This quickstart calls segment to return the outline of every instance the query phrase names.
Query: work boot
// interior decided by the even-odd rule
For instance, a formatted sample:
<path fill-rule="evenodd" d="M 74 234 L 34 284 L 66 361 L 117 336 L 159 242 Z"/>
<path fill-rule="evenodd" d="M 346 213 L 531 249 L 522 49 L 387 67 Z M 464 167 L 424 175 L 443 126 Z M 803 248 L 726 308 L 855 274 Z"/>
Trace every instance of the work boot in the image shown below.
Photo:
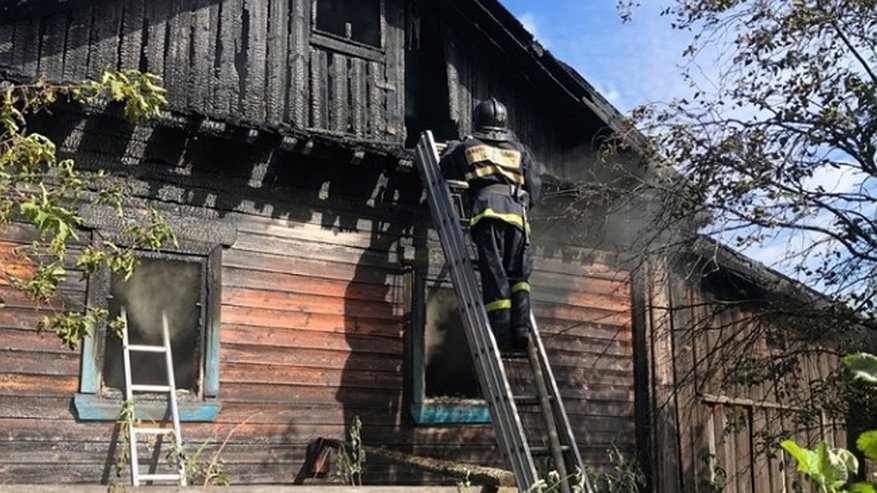
<path fill-rule="evenodd" d="M 513 339 L 513 345 L 515 350 L 522 351 L 527 351 L 529 343 L 529 335 L 530 329 L 526 326 L 518 326 L 513 329 L 512 333 Z"/>

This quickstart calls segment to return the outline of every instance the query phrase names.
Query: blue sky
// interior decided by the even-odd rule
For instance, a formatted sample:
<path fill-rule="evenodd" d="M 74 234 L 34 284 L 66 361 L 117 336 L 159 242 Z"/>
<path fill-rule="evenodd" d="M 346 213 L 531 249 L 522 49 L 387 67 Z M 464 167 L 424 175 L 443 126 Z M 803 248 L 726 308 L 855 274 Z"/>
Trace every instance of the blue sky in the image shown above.
<path fill-rule="evenodd" d="M 637 105 L 658 102 L 668 102 L 675 97 L 684 97 L 694 92 L 681 77 L 681 66 L 689 62 L 681 55 L 691 40 L 692 33 L 671 29 L 672 18 L 659 16 L 661 10 L 673 0 L 650 0 L 634 10 L 632 20 L 625 24 L 616 8 L 616 0 L 500 0 L 552 55 L 572 66 L 621 112 L 626 114 Z M 788 261 L 788 254 L 801 251 L 812 245 L 816 237 L 806 234 L 781 234 L 758 245 L 752 245 L 743 251 L 746 255 L 786 272 L 802 259 L 796 257 Z M 835 192 L 853 189 L 861 182 L 861 175 L 824 168 L 813 176 L 810 184 Z M 708 90 L 718 79 L 716 62 L 707 56 L 701 56 L 695 73 L 702 88 Z"/>
<path fill-rule="evenodd" d="M 681 55 L 689 37 L 687 33 L 675 31 L 670 27 L 670 19 L 659 15 L 661 8 L 667 2 L 656 0 L 636 9 L 631 22 L 623 23 L 613 0 L 500 0 L 554 56 L 571 65 L 620 110 L 626 113 L 636 105 L 659 101 L 669 101 L 672 97 L 683 95 L 689 90 L 679 75 L 679 65 L 684 62 Z"/>

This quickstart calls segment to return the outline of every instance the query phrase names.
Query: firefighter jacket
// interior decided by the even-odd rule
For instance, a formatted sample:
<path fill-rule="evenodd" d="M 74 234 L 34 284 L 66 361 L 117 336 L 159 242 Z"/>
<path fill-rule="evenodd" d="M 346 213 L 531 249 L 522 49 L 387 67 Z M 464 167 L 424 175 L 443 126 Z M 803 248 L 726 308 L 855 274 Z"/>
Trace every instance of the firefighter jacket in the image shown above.
<path fill-rule="evenodd" d="M 487 218 L 497 219 L 513 225 L 528 233 L 529 226 L 526 221 L 526 208 L 538 202 L 541 184 L 528 150 L 518 142 L 510 131 L 493 132 L 487 133 L 478 132 L 449 148 L 440 162 L 440 168 L 445 179 L 464 180 L 468 183 L 472 206 L 470 226 L 474 228 L 480 221 Z"/>

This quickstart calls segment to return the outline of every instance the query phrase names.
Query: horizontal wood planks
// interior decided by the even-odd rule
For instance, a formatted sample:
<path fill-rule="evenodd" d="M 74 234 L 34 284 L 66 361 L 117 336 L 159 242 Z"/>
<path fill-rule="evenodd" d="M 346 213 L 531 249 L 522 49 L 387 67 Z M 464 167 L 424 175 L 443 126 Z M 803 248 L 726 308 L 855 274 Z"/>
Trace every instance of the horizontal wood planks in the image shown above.
<path fill-rule="evenodd" d="M 291 472 L 301 469 L 307 444 L 318 437 L 344 438 L 346 427 L 357 414 L 363 420 L 365 443 L 439 457 L 499 465 L 491 426 L 415 427 L 409 417 L 407 386 L 413 261 L 434 264 L 436 244 L 419 240 L 430 237 L 424 207 L 394 202 L 392 193 L 382 204 L 365 205 L 372 194 L 343 187 L 352 172 L 367 189 L 384 178 L 366 169 L 339 165 L 324 169 L 297 155 L 282 164 L 303 171 L 267 186 L 253 184 L 251 170 L 268 168 L 272 155 L 256 143 L 235 142 L 233 153 L 219 141 L 200 142 L 174 130 L 147 128 L 125 129 L 96 117 L 87 124 L 60 112 L 47 134 L 58 136 L 60 154 L 75 156 L 82 167 L 125 171 L 120 161 L 139 163 L 130 184 L 137 195 L 162 210 L 229 225 L 236 231 L 234 243 L 222 251 L 220 311 L 219 392 L 222 408 L 215 423 L 183 423 L 183 438 L 190 444 L 229 442 L 222 454 L 232 481 L 292 482 Z M 633 389 L 628 274 L 582 253 L 574 255 L 538 253 L 533 281 L 536 309 L 556 373 L 585 456 L 597 464 L 606 462 L 605 450 L 613 441 L 629 448 L 633 442 Z M 79 353 L 62 348 L 51 335 L 39 336 L 32 329 L 45 311 L 33 310 L 23 298 L 6 296 L 10 306 L 0 310 L 0 348 L 7 357 L 0 364 L 0 428 L 6 441 L 0 444 L 0 468 L 15 474 L 16 481 L 56 482 L 99 481 L 107 473 L 117 428 L 113 423 L 77 421 L 70 401 L 79 388 Z M 384 482 L 436 480 L 377 463 L 370 466 L 370 481 Z M 0 259 L 14 267 L 9 249 L 26 241 L 26 235 L 5 232 L 0 239 Z M 227 16 L 228 11 L 194 8 L 191 13 L 203 27 Z M 84 298 L 87 283 L 71 280 L 64 296 Z M 65 467 L 51 465 L 39 476 L 40 467 L 52 463 L 57 450 L 71 450 Z M 228 160 L 227 173 L 199 166 L 200 161 Z M 83 129 L 102 128 L 99 143 Z M 157 7 L 148 1 L 142 5 L 144 19 Z M 123 9 L 120 23 L 124 27 L 133 14 Z M 329 197 L 318 194 L 324 182 L 329 184 Z M 171 5 L 204 5 L 194 0 Z"/>
<path fill-rule="evenodd" d="M 65 12 L 0 24 L 0 67 L 10 68 L 24 77 L 46 76 L 50 81 L 76 81 L 99 78 L 103 70 L 142 69 L 164 77 L 170 109 L 233 120 L 275 126 L 286 124 L 375 140 L 398 142 L 404 137 L 402 72 L 403 30 L 399 21 L 385 24 L 384 46 L 372 48 L 324 36 L 330 43 L 311 46 L 310 0 L 128 0 L 91 2 L 72 6 Z M 387 1 L 390 19 L 401 18 L 402 5 Z"/>

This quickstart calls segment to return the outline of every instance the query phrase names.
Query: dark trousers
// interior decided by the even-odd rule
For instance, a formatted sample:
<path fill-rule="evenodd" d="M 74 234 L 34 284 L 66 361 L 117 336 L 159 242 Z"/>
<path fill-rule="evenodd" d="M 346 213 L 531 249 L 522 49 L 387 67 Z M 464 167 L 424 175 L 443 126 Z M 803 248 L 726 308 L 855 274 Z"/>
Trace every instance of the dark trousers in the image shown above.
<path fill-rule="evenodd" d="M 529 243 L 523 231 L 519 228 L 503 221 L 485 217 L 470 232 L 477 247 L 484 302 L 495 338 L 500 347 L 508 347 L 515 344 L 515 329 L 519 327 L 530 327 L 530 289 L 528 281 L 532 271 L 532 259 Z"/>

